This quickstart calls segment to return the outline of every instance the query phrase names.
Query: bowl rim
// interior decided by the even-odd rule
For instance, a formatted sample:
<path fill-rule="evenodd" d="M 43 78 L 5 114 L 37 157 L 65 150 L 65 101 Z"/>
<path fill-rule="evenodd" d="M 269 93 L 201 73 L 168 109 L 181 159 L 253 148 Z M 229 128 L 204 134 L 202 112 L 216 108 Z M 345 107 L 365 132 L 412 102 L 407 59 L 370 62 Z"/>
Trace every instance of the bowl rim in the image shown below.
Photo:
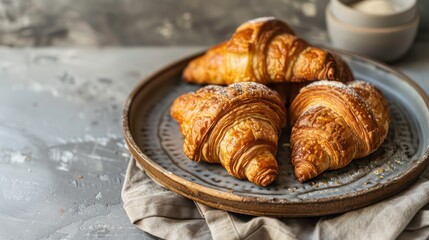
<path fill-rule="evenodd" d="M 345 22 L 341 20 L 333 13 L 331 4 L 327 4 L 329 5 L 325 8 L 325 15 L 327 19 L 329 18 L 333 21 L 340 25 L 341 25 L 345 28 L 348 28 L 356 32 L 366 32 L 376 34 L 383 34 L 395 32 L 399 32 L 407 29 L 415 27 L 417 28 L 420 18 L 419 14 L 415 15 L 412 20 L 404 24 L 399 25 L 390 27 L 365 27 L 353 25 L 347 22 Z"/>
<path fill-rule="evenodd" d="M 398 12 L 387 14 L 376 14 L 363 12 L 351 7 L 343 2 L 343 0 L 331 0 L 329 4 L 332 5 L 333 13 L 336 17 L 342 21 L 350 23 L 350 24 L 362 27 L 390 27 L 402 25 L 407 23 L 413 20 L 416 14 L 418 14 L 417 5 L 417 0 L 403 1 L 409 4 Z"/>

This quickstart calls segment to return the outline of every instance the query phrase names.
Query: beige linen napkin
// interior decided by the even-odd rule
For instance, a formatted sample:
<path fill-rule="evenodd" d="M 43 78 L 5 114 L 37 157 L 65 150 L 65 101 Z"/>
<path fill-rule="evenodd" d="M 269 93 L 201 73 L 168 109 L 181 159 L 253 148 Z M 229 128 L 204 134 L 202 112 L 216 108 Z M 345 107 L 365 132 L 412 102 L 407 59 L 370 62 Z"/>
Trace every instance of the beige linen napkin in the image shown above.
<path fill-rule="evenodd" d="M 143 230 L 155 236 L 166 239 L 295 239 L 429 239 L 429 169 L 410 187 L 398 194 L 381 202 L 368 207 L 333 216 L 308 218 L 289 218 L 255 217 L 232 213 L 217 209 L 189 200 L 166 189 L 152 181 L 135 161 L 131 158 L 126 174 L 122 194 L 125 209 L 132 223 Z"/>

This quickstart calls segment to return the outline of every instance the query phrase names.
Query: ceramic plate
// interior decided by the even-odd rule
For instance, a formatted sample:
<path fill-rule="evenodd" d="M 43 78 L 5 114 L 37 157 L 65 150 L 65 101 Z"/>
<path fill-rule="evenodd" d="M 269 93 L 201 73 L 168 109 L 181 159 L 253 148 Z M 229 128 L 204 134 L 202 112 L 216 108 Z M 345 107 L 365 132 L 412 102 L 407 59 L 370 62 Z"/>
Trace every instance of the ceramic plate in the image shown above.
<path fill-rule="evenodd" d="M 409 78 L 386 65 L 348 53 L 340 52 L 342 56 L 353 70 L 355 77 L 375 84 L 385 95 L 389 101 L 391 114 L 391 123 L 388 137 L 378 150 L 366 158 L 355 160 L 345 168 L 327 172 L 305 183 L 300 183 L 294 176 L 290 158 L 289 139 L 290 132 L 284 129 L 278 148 L 279 172 L 278 179 L 268 187 L 259 187 L 247 181 L 237 179 L 229 175 L 223 167 L 206 163 L 197 163 L 189 160 L 182 151 L 183 139 L 178 125 L 169 114 L 170 107 L 174 99 L 184 93 L 196 90 L 202 86 L 185 83 L 181 79 L 181 71 L 194 56 L 180 61 L 163 69 L 140 83 L 133 91 L 125 104 L 122 119 L 125 138 L 133 156 L 153 179 L 169 189 L 190 199 L 218 208 L 243 214 L 273 216 L 315 216 L 339 213 L 366 206 L 390 196 L 405 188 L 415 181 L 428 165 L 429 147 L 429 101 L 427 95 Z"/>

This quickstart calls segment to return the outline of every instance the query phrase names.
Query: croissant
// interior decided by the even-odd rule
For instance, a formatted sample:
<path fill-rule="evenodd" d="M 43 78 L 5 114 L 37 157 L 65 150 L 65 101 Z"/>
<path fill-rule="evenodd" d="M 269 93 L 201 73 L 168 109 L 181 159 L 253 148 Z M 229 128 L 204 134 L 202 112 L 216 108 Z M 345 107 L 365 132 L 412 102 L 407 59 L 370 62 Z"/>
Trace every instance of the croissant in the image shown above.
<path fill-rule="evenodd" d="M 275 180 L 278 174 L 278 166 L 275 156 L 280 133 L 286 122 L 286 112 L 278 94 L 278 93 L 261 84 L 249 82 L 235 83 L 227 87 L 211 85 L 202 88 L 193 93 L 188 93 L 178 97 L 173 103 L 170 110 L 171 116 L 179 123 L 181 133 L 185 136 L 183 149 L 188 158 L 194 161 L 203 161 L 220 164 L 232 175 L 240 179 L 247 179 L 256 185 L 267 186 Z"/>
<path fill-rule="evenodd" d="M 348 81 L 353 79 L 352 72 L 343 60 L 337 56 L 323 49 L 315 47 L 295 35 L 291 28 L 285 23 L 274 18 L 260 18 L 246 22 L 237 28 L 231 39 L 211 48 L 202 56 L 190 62 L 183 72 L 183 78 L 189 82 L 203 84 L 230 84 L 236 82 L 257 82 L 267 85 L 272 83 L 295 82 L 305 82 L 315 80 L 329 80 Z"/>
<path fill-rule="evenodd" d="M 290 110 L 292 129 L 290 142 L 292 151 L 292 161 L 296 177 L 302 182 L 315 177 L 327 170 L 339 169 L 347 165 L 354 159 L 364 157 L 377 150 L 386 137 L 390 121 L 387 101 L 376 87 L 369 83 L 361 81 L 353 81 L 346 84 L 329 81 L 319 81 L 308 85 L 302 89 L 291 105 Z"/>

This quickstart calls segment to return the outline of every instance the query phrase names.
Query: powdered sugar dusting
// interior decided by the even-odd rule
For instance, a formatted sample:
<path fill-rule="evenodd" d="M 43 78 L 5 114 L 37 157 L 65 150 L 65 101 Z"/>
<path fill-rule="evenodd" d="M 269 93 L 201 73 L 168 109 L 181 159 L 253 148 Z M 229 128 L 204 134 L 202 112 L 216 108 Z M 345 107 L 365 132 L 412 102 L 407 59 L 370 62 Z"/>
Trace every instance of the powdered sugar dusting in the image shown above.
<path fill-rule="evenodd" d="M 310 84 L 303 88 L 304 89 L 308 89 L 312 87 L 319 86 L 324 86 L 333 87 L 341 90 L 346 92 L 351 95 L 355 98 L 361 98 L 353 89 L 353 88 L 341 82 L 336 81 L 320 80 L 322 81 L 317 81 Z M 350 84 L 351 84 L 356 81 L 351 81 Z"/>
<path fill-rule="evenodd" d="M 267 16 L 265 17 L 261 17 L 250 20 L 245 23 L 245 24 L 247 23 L 252 24 L 261 22 L 265 22 L 273 20 L 275 20 L 275 17 L 271 16 Z"/>
<path fill-rule="evenodd" d="M 330 86 L 339 88 L 343 88 L 348 89 L 347 85 L 346 85 L 342 83 L 337 81 L 321 80 L 320 81 L 316 81 L 306 86 L 307 89 L 307 87 L 316 86 Z"/>
<path fill-rule="evenodd" d="M 245 93 L 251 93 L 249 94 L 254 95 L 257 93 L 262 96 L 269 95 L 273 95 L 277 96 L 277 92 L 273 90 L 262 84 L 254 82 L 238 82 L 230 85 L 226 87 L 222 86 L 214 85 L 208 85 L 197 91 L 197 93 L 211 93 L 227 98 L 233 98 L 241 95 Z"/>

